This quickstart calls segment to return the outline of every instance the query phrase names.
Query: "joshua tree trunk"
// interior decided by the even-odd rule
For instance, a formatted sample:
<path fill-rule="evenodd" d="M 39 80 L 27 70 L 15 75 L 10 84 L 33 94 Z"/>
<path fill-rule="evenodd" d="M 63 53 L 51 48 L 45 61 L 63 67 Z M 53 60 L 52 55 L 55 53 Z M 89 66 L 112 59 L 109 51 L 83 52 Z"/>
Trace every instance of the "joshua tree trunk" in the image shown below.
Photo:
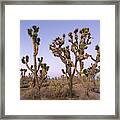
<path fill-rule="evenodd" d="M 66 74 L 67 72 L 69 76 L 68 80 L 69 78 L 69 93 L 71 100 L 72 98 L 72 80 L 71 71 L 71 67 L 67 65 L 66 66 Z"/>
<path fill-rule="evenodd" d="M 72 100 L 72 87 L 73 89 L 72 77 L 70 75 L 70 81 L 69 79 L 70 83 L 69 87 L 70 91 L 70 97 Z"/>
<path fill-rule="evenodd" d="M 81 78 L 81 74 L 82 68 L 81 70 L 82 60 L 79 60 L 80 68 L 80 80 Z"/>
<path fill-rule="evenodd" d="M 24 70 L 23 76 L 25 77 L 25 72 Z"/>
<path fill-rule="evenodd" d="M 36 53 L 36 48 L 34 39 L 33 38 L 33 43 L 34 53 L 33 58 L 34 56 L 34 87 L 38 85 L 37 74 L 37 64 L 36 59 L 36 55 L 35 51 Z"/>
<path fill-rule="evenodd" d="M 77 69 L 77 62 L 78 62 L 76 58 L 75 61 L 75 67 L 73 71 L 72 75 L 70 75 L 70 96 L 71 100 L 73 96 L 73 79 L 75 72 L 76 67 Z"/>
<path fill-rule="evenodd" d="M 34 53 L 34 81 L 35 79 L 34 83 L 36 87 L 37 84 L 37 70 L 36 59 L 36 55 Z"/>

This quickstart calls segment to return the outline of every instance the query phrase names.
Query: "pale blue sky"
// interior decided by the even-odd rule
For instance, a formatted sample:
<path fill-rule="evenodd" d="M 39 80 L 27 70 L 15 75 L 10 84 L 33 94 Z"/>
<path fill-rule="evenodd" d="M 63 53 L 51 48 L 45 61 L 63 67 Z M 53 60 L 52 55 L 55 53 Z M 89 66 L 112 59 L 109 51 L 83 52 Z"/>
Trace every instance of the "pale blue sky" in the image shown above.
<path fill-rule="evenodd" d="M 30 64 L 32 63 L 33 65 L 33 49 L 32 42 L 26 30 L 34 25 L 36 25 L 40 27 L 39 35 L 41 39 L 39 51 L 38 57 L 42 57 L 41 56 L 44 58 L 44 62 L 46 62 L 50 67 L 48 74 L 49 76 L 53 77 L 62 75 L 61 69 L 63 69 L 64 65 L 58 57 L 54 57 L 52 53 L 49 49 L 49 46 L 56 37 L 61 36 L 62 36 L 64 32 L 66 34 L 65 45 L 70 44 L 68 41 L 68 36 L 67 36 L 69 32 L 73 32 L 76 28 L 80 29 L 84 27 L 89 27 L 93 38 L 94 38 L 91 45 L 89 47 L 86 51 L 91 54 L 92 54 L 94 58 L 96 53 L 95 49 L 95 45 L 99 44 L 100 38 L 100 21 L 98 20 L 21 20 L 20 23 L 20 61 L 23 56 L 29 55 L 30 59 Z M 86 68 L 90 66 L 91 60 L 89 60 L 85 62 L 85 66 Z M 27 67 L 21 63 L 21 60 L 20 62 L 20 66 L 23 68 Z"/>

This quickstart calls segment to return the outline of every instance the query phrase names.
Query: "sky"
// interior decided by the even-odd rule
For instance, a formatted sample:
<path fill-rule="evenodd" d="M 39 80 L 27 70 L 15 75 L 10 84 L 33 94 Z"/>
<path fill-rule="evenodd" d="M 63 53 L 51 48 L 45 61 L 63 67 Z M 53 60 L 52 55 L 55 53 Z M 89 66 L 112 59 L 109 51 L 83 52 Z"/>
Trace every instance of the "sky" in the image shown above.
<path fill-rule="evenodd" d="M 29 65 L 33 64 L 33 50 L 32 41 L 27 32 L 27 29 L 30 28 L 34 25 L 39 26 L 40 30 L 39 29 L 38 38 L 39 36 L 41 40 L 39 48 L 39 53 L 37 57 L 43 57 L 43 62 L 47 63 L 48 66 L 50 66 L 50 68 L 48 72 L 48 76 L 53 77 L 58 77 L 62 75 L 61 69 L 62 69 L 65 67 L 60 58 L 56 57 L 53 55 L 51 50 L 49 50 L 49 46 L 56 37 L 61 36 L 65 33 L 66 36 L 65 41 L 65 46 L 70 44 L 68 41 L 68 36 L 67 36 L 69 32 L 73 32 L 77 27 L 79 30 L 85 27 L 89 28 L 90 30 L 91 36 L 92 34 L 93 39 L 91 44 L 86 51 L 88 53 L 93 55 L 94 59 L 96 54 L 95 47 L 98 44 L 100 44 L 100 21 L 98 20 L 21 20 L 20 23 L 20 66 L 21 68 L 25 68 L 27 67 L 23 64 L 21 62 L 22 57 L 28 55 L 30 60 Z M 92 61 L 93 60 L 87 59 L 89 60 L 85 60 L 85 68 L 88 68 L 90 65 Z"/>

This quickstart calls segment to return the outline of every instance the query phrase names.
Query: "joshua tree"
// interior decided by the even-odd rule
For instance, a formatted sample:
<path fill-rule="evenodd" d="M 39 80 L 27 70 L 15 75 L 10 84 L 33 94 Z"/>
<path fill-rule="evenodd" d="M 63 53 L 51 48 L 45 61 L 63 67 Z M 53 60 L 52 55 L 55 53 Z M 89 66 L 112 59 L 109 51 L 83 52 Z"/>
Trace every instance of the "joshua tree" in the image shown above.
<path fill-rule="evenodd" d="M 25 75 L 27 71 L 27 69 L 24 69 L 24 78 L 25 76 Z"/>
<path fill-rule="evenodd" d="M 99 63 L 100 61 L 100 49 L 99 45 L 97 45 L 95 46 L 96 54 L 96 59 L 93 58 L 91 54 L 90 56 L 91 58 L 95 63 Z"/>
<path fill-rule="evenodd" d="M 37 62 L 37 57 L 39 49 L 40 42 L 40 38 L 38 37 L 39 27 L 38 27 L 34 25 L 34 26 L 31 27 L 33 28 L 28 29 L 28 34 L 30 37 L 32 41 L 33 46 L 33 50 L 34 54 L 33 52 L 34 65 L 29 66 L 28 64 L 29 60 L 29 56 L 27 55 L 21 59 L 22 63 L 26 65 L 27 69 L 31 71 L 34 77 L 33 79 L 34 85 L 34 87 L 37 86 L 39 87 L 40 84 L 38 80 L 38 72 L 39 70 L 43 72 L 45 72 L 45 74 L 42 74 L 42 79 L 44 75 L 44 77 L 46 77 L 48 69 L 49 69 L 49 65 L 48 67 L 45 63 L 41 63 L 43 62 L 43 57 L 39 58 L 38 59 L 38 65 Z"/>
<path fill-rule="evenodd" d="M 39 84 L 39 90 L 40 90 L 42 83 L 45 81 L 47 77 L 47 73 L 49 69 L 49 66 L 46 65 L 46 63 L 42 63 L 41 66 L 40 74 L 39 77 L 40 75 L 40 80 L 41 80 Z M 38 67 L 39 67 L 39 66 L 38 65 Z"/>
<path fill-rule="evenodd" d="M 70 32 L 69 31 L 68 37 L 69 35 L 69 41 L 71 44 L 71 46 L 69 45 L 65 47 L 63 47 L 65 40 L 65 34 L 63 34 L 63 37 L 58 37 L 54 40 L 50 46 L 50 50 L 52 50 L 52 54 L 53 53 L 55 57 L 59 57 L 61 60 L 65 65 L 65 71 L 63 68 L 62 71 L 63 73 L 69 81 L 69 86 L 70 96 L 72 99 L 72 92 L 73 82 L 73 78 L 75 74 L 76 71 L 80 76 L 81 78 L 81 74 L 84 67 L 84 63 L 83 60 L 88 59 L 89 56 L 90 58 L 90 55 L 86 53 L 85 54 L 85 49 L 86 49 L 89 47 L 87 46 L 91 44 L 91 41 L 90 41 L 92 37 L 91 36 L 90 31 L 89 33 L 89 28 L 84 28 L 79 31 L 80 35 L 80 41 L 78 38 L 78 29 L 75 29 L 74 33 Z M 75 60 L 74 63 L 71 57 L 71 54 L 70 50 L 71 51 L 74 53 L 74 58 Z M 80 70 L 81 71 L 77 70 L 77 62 L 79 62 L 80 66 Z M 73 67 L 73 71 L 72 69 Z"/>
<path fill-rule="evenodd" d="M 22 68 L 20 69 L 21 73 L 21 77 L 23 77 L 23 69 Z"/>
<path fill-rule="evenodd" d="M 92 56 L 93 55 L 90 55 L 91 59 L 95 62 L 90 64 L 92 65 L 88 68 L 83 70 L 84 75 L 87 77 L 88 84 L 86 92 L 86 95 L 89 96 L 89 82 L 94 79 L 94 84 L 94 88 L 96 86 L 95 81 L 94 77 L 95 79 L 95 75 L 100 72 L 100 66 L 98 64 L 100 61 L 100 48 L 97 44 L 95 47 L 95 49 L 97 52 L 95 60 Z"/>
<path fill-rule="evenodd" d="M 23 68 L 20 69 L 21 73 L 21 77 L 25 77 L 25 75 L 27 71 L 27 69 L 21 69 Z"/>
<path fill-rule="evenodd" d="M 98 64 L 100 61 L 100 48 L 97 44 L 95 47 L 95 49 L 97 53 L 96 54 L 96 58 L 95 59 L 91 56 L 93 55 L 90 55 L 91 59 L 95 62 L 92 64 L 91 62 L 91 66 L 87 69 L 84 69 L 83 72 L 88 78 L 89 75 L 90 79 L 94 77 L 99 71 L 100 73 L 100 66 Z"/>

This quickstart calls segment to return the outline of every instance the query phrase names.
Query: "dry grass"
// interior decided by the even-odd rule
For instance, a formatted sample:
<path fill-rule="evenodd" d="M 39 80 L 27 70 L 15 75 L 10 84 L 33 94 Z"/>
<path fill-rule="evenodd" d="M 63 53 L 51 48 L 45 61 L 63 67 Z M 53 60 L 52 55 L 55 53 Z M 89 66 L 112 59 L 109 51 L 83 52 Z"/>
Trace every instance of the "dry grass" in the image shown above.
<path fill-rule="evenodd" d="M 39 92 L 38 88 L 33 88 L 29 87 L 25 88 L 20 88 L 20 96 L 21 100 L 68 100 L 72 98 L 69 98 L 69 92 L 68 81 L 66 80 L 49 80 L 43 83 L 41 88 Z M 100 98 L 100 81 L 98 80 L 86 81 L 77 80 L 75 79 L 73 83 L 73 98 L 71 99 L 76 100 L 99 100 Z"/>

